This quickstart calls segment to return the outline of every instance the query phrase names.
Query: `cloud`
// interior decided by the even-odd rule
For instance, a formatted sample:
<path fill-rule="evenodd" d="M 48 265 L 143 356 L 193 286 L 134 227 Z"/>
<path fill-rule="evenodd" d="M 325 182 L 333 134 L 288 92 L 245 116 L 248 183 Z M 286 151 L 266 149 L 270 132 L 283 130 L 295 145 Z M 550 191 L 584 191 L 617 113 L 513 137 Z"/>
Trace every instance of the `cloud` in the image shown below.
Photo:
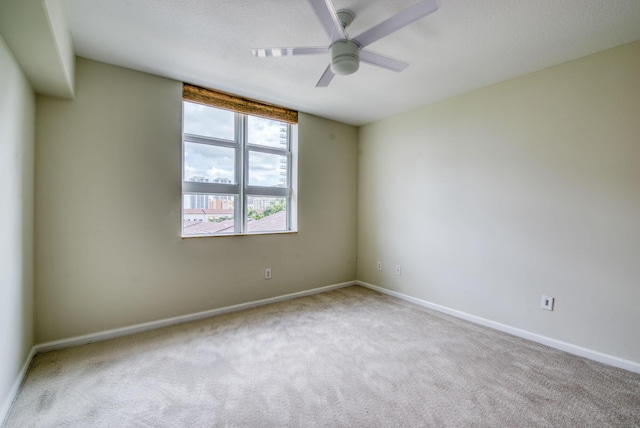
<path fill-rule="evenodd" d="M 232 172 L 230 171 L 224 170 L 214 167 L 208 169 L 205 173 L 205 177 L 210 178 L 208 179 L 213 180 L 217 178 L 223 178 L 230 179 L 233 183 L 234 176 Z"/>
<path fill-rule="evenodd" d="M 184 142 L 184 175 L 186 180 L 202 177 L 210 180 L 221 179 L 235 179 L 235 149 L 205 144 Z M 190 102 L 184 102 L 184 132 L 215 138 L 234 140 L 235 136 L 234 113 Z M 287 165 L 280 162 L 287 157 L 249 150 L 249 184 L 261 186 L 280 186 L 281 173 L 286 173 L 286 169 L 280 169 L 280 165 Z M 287 141 L 281 137 L 282 122 L 249 116 L 247 126 L 248 140 L 252 144 L 275 148 L 286 148 L 282 143 Z"/>
<path fill-rule="evenodd" d="M 184 114 L 184 133 L 200 135 L 228 140 L 233 140 L 235 135 L 235 114 L 230 111 L 214 108 L 195 103 L 183 102 Z"/>
<path fill-rule="evenodd" d="M 282 144 L 282 142 L 286 143 L 286 139 L 281 138 L 281 122 L 271 120 L 262 118 L 252 117 L 248 118 L 247 134 L 248 132 L 248 141 L 250 144 L 254 144 L 278 148 L 284 148 L 287 146 Z"/>
<path fill-rule="evenodd" d="M 280 169 L 280 165 L 287 165 L 280 162 L 287 159 L 283 156 L 256 152 L 249 152 L 249 185 L 270 186 L 277 186 L 280 182 L 281 172 L 286 173 L 286 170 Z"/>
<path fill-rule="evenodd" d="M 184 146 L 185 166 L 184 164 L 185 178 L 188 179 L 195 177 L 205 177 L 210 179 L 223 178 L 233 178 L 235 165 L 235 153 L 234 149 L 194 143 L 185 142 Z"/>

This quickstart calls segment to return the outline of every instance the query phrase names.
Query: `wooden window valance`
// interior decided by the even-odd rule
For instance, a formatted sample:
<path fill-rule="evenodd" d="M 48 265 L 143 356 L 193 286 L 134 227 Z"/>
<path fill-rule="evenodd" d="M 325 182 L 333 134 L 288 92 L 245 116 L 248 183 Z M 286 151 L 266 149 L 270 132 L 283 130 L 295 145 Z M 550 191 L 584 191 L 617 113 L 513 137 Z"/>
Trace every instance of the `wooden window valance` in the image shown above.
<path fill-rule="evenodd" d="M 281 107 L 268 104 L 253 100 L 243 98 L 233 95 L 221 92 L 211 90 L 191 85 L 185 83 L 183 86 L 183 99 L 185 100 L 242 113 L 266 118 L 294 124 L 298 124 L 298 112 Z"/>

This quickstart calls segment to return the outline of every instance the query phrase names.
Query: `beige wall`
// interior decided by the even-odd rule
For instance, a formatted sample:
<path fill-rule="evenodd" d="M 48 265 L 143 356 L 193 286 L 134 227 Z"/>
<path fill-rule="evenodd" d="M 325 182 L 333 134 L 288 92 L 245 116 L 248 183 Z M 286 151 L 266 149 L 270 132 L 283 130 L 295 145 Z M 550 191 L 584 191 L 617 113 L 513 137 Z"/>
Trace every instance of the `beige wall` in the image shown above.
<path fill-rule="evenodd" d="M 0 200 L 2 204 L 0 211 L 0 424 L 11 398 L 8 394 L 33 344 L 33 195 L 35 116 L 35 96 L 30 86 L 5 43 L 0 36 Z"/>
<path fill-rule="evenodd" d="M 358 279 L 515 327 L 640 363 L 640 186 L 640 42 L 635 42 L 361 127 L 359 134 L 358 213 Z M 556 309 L 552 313 L 539 308 L 542 293 L 556 297 Z M 394 276 L 392 265 L 402 265 L 402 276 Z M 376 259 L 384 262 L 383 272 L 376 271 Z"/>
<path fill-rule="evenodd" d="M 180 83 L 174 81 L 82 59 L 78 61 L 75 101 L 38 97 L 36 164 L 36 342 L 43 342 L 205 310 L 352 280 L 356 278 L 356 177 L 358 212 L 358 279 L 505 324 L 634 361 L 640 361 L 640 344 L 634 326 L 639 325 L 640 277 L 640 120 L 640 43 L 637 42 L 522 77 L 362 127 L 356 154 L 356 128 L 304 114 L 300 118 L 299 234 L 180 240 Z M 549 313 L 538 308 L 542 293 L 556 297 L 556 310 Z M 273 267 L 274 279 L 266 281 L 261 278 L 265 266 Z M 394 264 L 402 265 L 402 276 L 393 275 Z M 376 259 L 384 262 L 383 272 L 375 271 Z"/>
<path fill-rule="evenodd" d="M 38 96 L 36 159 L 36 339 L 38 343 L 201 311 L 353 280 L 356 276 L 356 200 L 357 128 L 304 114 L 299 115 L 299 234 L 191 239 L 180 239 L 181 160 L 181 82 L 78 58 L 76 72 L 76 99 L 72 101 Z M 264 267 L 273 267 L 273 279 L 266 282 L 263 278 Z"/>
<path fill-rule="evenodd" d="M 72 98 L 74 94 L 74 69 L 75 55 L 72 37 L 68 22 L 64 0 L 42 0 L 34 1 L 12 0 L 1 0 L 0 5 L 0 32 L 35 92 L 66 98 Z"/>

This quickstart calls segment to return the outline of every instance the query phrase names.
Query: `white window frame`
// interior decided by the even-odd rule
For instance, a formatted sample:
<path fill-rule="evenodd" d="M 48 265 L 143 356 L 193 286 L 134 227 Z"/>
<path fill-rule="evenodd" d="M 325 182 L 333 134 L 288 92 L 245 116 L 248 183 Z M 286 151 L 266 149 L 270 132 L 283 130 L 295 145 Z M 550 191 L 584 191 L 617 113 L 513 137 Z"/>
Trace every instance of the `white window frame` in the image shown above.
<path fill-rule="evenodd" d="M 229 140 L 185 133 L 182 134 L 182 213 L 184 213 L 184 201 L 186 195 L 207 194 L 227 195 L 234 197 L 234 232 L 220 233 L 184 234 L 184 214 L 181 215 L 181 234 L 182 238 L 201 237 L 210 237 L 242 235 L 277 234 L 297 232 L 297 125 L 280 121 L 281 125 L 287 127 L 287 141 L 286 148 L 281 148 L 250 144 L 248 140 L 248 116 L 261 117 L 242 113 L 234 112 L 234 140 Z M 185 143 L 205 144 L 220 147 L 231 148 L 235 150 L 235 184 L 185 181 L 184 172 L 184 163 Z M 248 231 L 247 218 L 249 197 L 275 197 L 285 199 L 286 203 L 286 229 L 279 231 Z M 257 152 L 285 156 L 287 161 L 287 187 L 257 186 L 249 184 L 249 152 Z M 193 101 L 183 99 L 183 115 L 182 120 L 184 130 L 184 103 Z"/>

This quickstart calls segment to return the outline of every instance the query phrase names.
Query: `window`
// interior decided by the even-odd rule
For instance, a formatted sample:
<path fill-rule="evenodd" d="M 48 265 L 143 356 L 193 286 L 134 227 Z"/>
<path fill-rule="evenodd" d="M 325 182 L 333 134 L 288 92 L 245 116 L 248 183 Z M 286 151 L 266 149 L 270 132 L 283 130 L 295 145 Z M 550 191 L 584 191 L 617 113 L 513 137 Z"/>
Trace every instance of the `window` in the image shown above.
<path fill-rule="evenodd" d="M 294 124 L 291 117 L 274 115 L 271 110 L 283 111 L 289 116 L 290 111 L 186 85 L 183 106 L 183 120 L 182 237 L 289 232 L 296 230 L 296 181 L 297 111 Z M 260 115 L 246 113 L 254 107 L 252 103 L 269 111 L 256 111 Z M 219 96 L 224 97 L 224 103 L 220 103 Z"/>

